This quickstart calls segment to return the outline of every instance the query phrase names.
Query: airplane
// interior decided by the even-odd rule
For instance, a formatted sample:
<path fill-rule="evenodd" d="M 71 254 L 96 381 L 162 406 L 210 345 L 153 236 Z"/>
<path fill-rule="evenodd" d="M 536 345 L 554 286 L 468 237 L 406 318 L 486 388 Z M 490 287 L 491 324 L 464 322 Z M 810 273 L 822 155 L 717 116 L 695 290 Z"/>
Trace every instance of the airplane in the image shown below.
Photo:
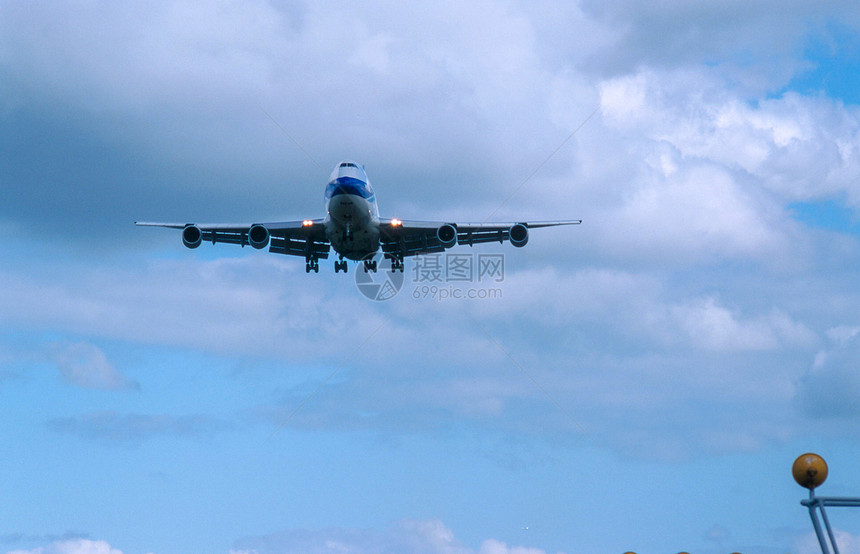
<path fill-rule="evenodd" d="M 404 271 L 404 257 L 441 252 L 456 245 L 509 241 L 515 247 L 524 247 L 529 240 L 529 229 L 554 226 L 580 224 L 581 220 L 501 223 L 468 223 L 413 221 L 380 217 L 375 194 L 363 166 L 351 160 L 344 160 L 335 166 L 325 190 L 325 218 L 295 221 L 243 224 L 216 224 L 135 222 L 139 226 L 162 227 L 182 230 L 182 243 L 189 248 L 196 248 L 204 242 L 249 245 L 256 249 L 269 248 L 269 252 L 305 257 L 305 273 L 319 272 L 319 259 L 328 259 L 331 248 L 338 255 L 334 265 L 335 272 L 347 272 L 347 260 L 362 261 L 366 272 L 377 272 L 376 254 L 381 250 L 385 259 L 391 262 L 390 272 Z"/>

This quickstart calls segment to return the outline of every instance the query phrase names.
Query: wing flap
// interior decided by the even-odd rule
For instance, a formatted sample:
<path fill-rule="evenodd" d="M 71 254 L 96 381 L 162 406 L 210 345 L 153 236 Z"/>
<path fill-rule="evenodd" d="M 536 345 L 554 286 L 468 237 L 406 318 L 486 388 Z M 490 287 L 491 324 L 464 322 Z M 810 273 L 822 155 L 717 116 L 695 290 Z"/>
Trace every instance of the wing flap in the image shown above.
<path fill-rule="evenodd" d="M 282 237 L 278 236 L 272 236 L 270 243 L 269 252 L 282 254 L 325 259 L 329 258 L 330 246 L 329 242 L 319 242 L 310 238 L 300 239 L 287 236 Z"/>
<path fill-rule="evenodd" d="M 201 229 L 202 242 L 209 242 L 213 244 L 220 243 L 233 244 L 237 244 L 243 247 L 249 244 L 248 239 L 248 234 L 247 230 L 205 230 Z"/>
<path fill-rule="evenodd" d="M 380 244 L 383 253 L 388 254 L 396 254 L 404 256 L 412 256 L 424 254 L 443 252 L 447 249 L 442 245 L 436 236 L 434 228 L 431 232 L 405 232 L 398 237 L 386 236 L 381 237 Z"/>
<path fill-rule="evenodd" d="M 475 244 L 494 242 L 504 243 L 507 240 L 509 240 L 509 231 L 510 227 L 498 228 L 486 228 L 482 227 L 475 229 L 468 228 L 464 229 L 458 227 L 457 240 L 458 244 L 471 246 Z"/>

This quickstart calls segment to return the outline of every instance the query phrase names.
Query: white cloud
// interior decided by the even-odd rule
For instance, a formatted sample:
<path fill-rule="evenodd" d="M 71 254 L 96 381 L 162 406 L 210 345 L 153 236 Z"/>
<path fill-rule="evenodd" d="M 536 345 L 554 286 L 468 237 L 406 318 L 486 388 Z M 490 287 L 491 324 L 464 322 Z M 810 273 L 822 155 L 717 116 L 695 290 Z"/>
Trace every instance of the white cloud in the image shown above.
<path fill-rule="evenodd" d="M 37 324 L 62 329 L 67 332 L 162 344 L 202 348 L 218 352 L 276 355 L 287 353 L 303 356 L 328 351 L 326 337 L 330 332 L 344 333 L 359 320 L 371 327 L 382 320 L 369 310 L 370 304 L 359 295 L 349 276 L 333 281 L 303 274 L 301 261 L 264 255 L 208 262 L 189 259 L 176 262 L 156 262 L 141 271 L 119 272 L 112 268 L 84 267 L 61 282 L 11 273 L 0 274 L 4 286 L 0 293 L 0 320 L 21 325 Z M 91 345 L 64 346 L 55 349 L 55 359 L 68 378 L 87 379 L 105 386 L 115 375 L 103 353 Z M 341 299 L 338 305 L 318 301 L 319 297 L 335 293 Z"/>
<path fill-rule="evenodd" d="M 123 554 L 121 550 L 113 548 L 105 541 L 96 541 L 81 538 L 79 539 L 65 540 L 57 541 L 45 547 L 38 547 L 32 550 L 16 550 L 7 552 L 7 554 Z"/>
<path fill-rule="evenodd" d="M 855 552 L 860 552 L 860 537 L 839 529 L 834 529 L 834 534 L 839 551 L 844 553 Z M 798 554 L 821 554 L 821 549 L 817 536 L 813 533 L 809 533 L 795 540 L 794 546 L 797 550 Z M 829 546 L 830 542 L 825 532 L 825 540 Z"/>
<path fill-rule="evenodd" d="M 789 92 L 775 98 L 750 98 L 741 91 L 728 89 L 718 69 L 647 70 L 601 83 L 603 112 L 611 125 L 640 132 L 639 141 L 662 141 L 670 145 L 684 158 L 691 160 L 707 160 L 727 169 L 740 169 L 759 180 L 763 186 L 790 201 L 805 200 L 849 191 L 860 164 L 860 111 L 827 97 L 811 97 Z"/>
<path fill-rule="evenodd" d="M 384 34 L 378 34 L 366 40 L 358 39 L 359 47 L 350 58 L 350 62 L 358 66 L 360 71 L 367 68 L 380 73 L 385 73 L 389 70 L 390 60 L 389 49 L 392 39 Z"/>
<path fill-rule="evenodd" d="M 50 346 L 52 359 L 57 366 L 63 378 L 68 382 L 75 385 L 87 388 L 114 390 L 133 388 L 139 388 L 139 384 L 126 376 L 111 364 L 104 352 L 94 345 L 83 342 L 76 343 L 55 343 Z"/>
<path fill-rule="evenodd" d="M 847 199 L 853 205 L 857 204 L 856 176 L 860 167 L 860 111 L 835 100 L 789 93 L 766 99 L 748 95 L 742 90 L 727 86 L 725 76 L 718 67 L 683 68 L 645 69 L 599 83 L 602 120 L 594 122 L 600 135 L 592 147 L 586 141 L 577 156 L 581 174 L 578 195 L 592 208 L 586 224 L 598 226 L 591 232 L 603 251 L 612 252 L 629 261 L 648 258 L 676 266 L 687 263 L 707 264 L 728 259 L 751 259 L 779 266 L 789 259 L 804 261 L 814 256 L 813 237 L 793 220 L 788 205 L 799 202 Z"/>
<path fill-rule="evenodd" d="M 660 343 L 668 347 L 680 346 L 715 351 L 764 351 L 788 348 L 809 349 L 817 343 L 817 335 L 802 322 L 777 308 L 750 314 L 728 307 L 718 294 L 684 295 L 671 290 L 657 273 L 591 268 L 563 272 L 552 267 L 511 272 L 506 276 L 504 284 L 506 295 L 501 301 L 476 305 L 477 313 L 498 316 L 514 310 L 523 320 L 553 327 L 566 326 L 604 326 L 614 334 L 623 336 L 626 341 Z"/>
<path fill-rule="evenodd" d="M 509 546 L 505 543 L 494 539 L 488 539 L 482 543 L 476 554 L 545 554 L 545 551 L 541 549 L 518 546 Z"/>
<path fill-rule="evenodd" d="M 837 326 L 830 329 L 826 332 L 827 337 L 839 345 L 843 346 L 847 344 L 859 334 L 860 334 L 860 326 L 849 326 L 844 325 L 840 326 Z"/>
<path fill-rule="evenodd" d="M 683 334 L 687 335 L 694 345 L 711 350 L 773 350 L 778 348 L 795 347 L 803 345 L 812 346 L 816 340 L 816 335 L 802 324 L 794 321 L 784 313 L 776 312 L 745 321 L 725 307 L 719 305 L 715 298 L 708 297 L 686 305 L 670 308 L 670 313 Z"/>
<path fill-rule="evenodd" d="M 6 325 L 47 326 L 59 332 L 158 346 L 189 348 L 222 356 L 271 360 L 299 367 L 306 364 L 340 373 L 288 422 L 300 429 L 369 429 L 395 433 L 431 433 L 454 424 L 495 432 L 516 431 L 546 438 L 598 428 L 606 443 L 623 450 L 641 439 L 664 445 L 681 457 L 699 451 L 749 451 L 770 440 L 784 440 L 795 384 L 805 368 L 783 365 L 783 356 L 811 359 L 819 339 L 801 318 L 780 308 L 780 298 L 764 299 L 751 309 L 729 294 L 673 289 L 655 272 L 592 268 L 568 271 L 541 265 L 525 270 L 509 263 L 502 298 L 490 301 L 436 302 L 413 300 L 408 292 L 387 304 L 371 303 L 359 295 L 349 275 L 305 275 L 296 261 L 248 251 L 244 257 L 204 261 L 195 257 L 115 271 L 100 267 L 78 269 L 62 282 L 15 276 L 0 291 L 1 314 Z M 52 429 L 98 440 L 136 442 L 157 435 L 190 436 L 224 429 L 224 423 L 201 417 L 97 412 L 51 422 Z M 255 411 L 269 425 L 280 425 L 320 382 L 313 380 L 274 392 Z M 736 427 L 731 417 L 708 418 L 692 440 L 673 420 L 695 418 L 706 404 L 731 414 L 768 406 L 757 426 Z M 754 372 L 743 356 L 759 356 Z M 630 419 L 642 423 L 641 429 L 630 430 Z M 561 410 L 541 389 L 550 390 Z"/>
<path fill-rule="evenodd" d="M 709 258 L 761 257 L 784 249 L 783 238 L 763 217 L 760 208 L 727 171 L 715 166 L 686 164 L 681 168 L 674 169 L 672 177 L 654 182 L 643 183 L 639 190 L 631 190 L 629 199 L 612 214 L 616 234 L 611 237 L 618 247 L 630 251 L 671 253 L 681 259 L 692 258 L 700 262 L 707 262 Z"/>
<path fill-rule="evenodd" d="M 252 552 L 256 554 L 267 554 L 271 553 L 288 554 L 293 553 L 310 554 L 338 552 L 347 552 L 351 554 L 369 554 L 383 552 L 396 552 L 406 554 L 545 554 L 544 550 L 532 547 L 510 546 L 496 539 L 486 539 L 477 550 L 463 545 L 443 522 L 437 519 L 413 520 L 406 519 L 398 522 L 381 531 L 375 530 L 331 529 L 314 531 L 296 530 L 260 537 L 245 538 L 237 542 L 237 547 L 232 552 Z"/>

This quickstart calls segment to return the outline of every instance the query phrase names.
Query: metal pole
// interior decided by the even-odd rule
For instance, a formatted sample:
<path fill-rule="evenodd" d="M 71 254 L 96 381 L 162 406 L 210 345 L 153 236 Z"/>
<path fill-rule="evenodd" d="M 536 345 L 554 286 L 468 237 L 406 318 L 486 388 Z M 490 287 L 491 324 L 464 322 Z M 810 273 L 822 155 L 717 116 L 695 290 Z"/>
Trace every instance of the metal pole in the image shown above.
<path fill-rule="evenodd" d="M 833 548 L 834 554 L 839 554 L 839 552 L 836 541 L 827 517 L 824 504 L 820 502 L 819 508 L 823 518 L 828 535 L 830 539 L 831 544 Z"/>
<path fill-rule="evenodd" d="M 814 505 L 809 505 L 809 510 L 815 532 L 817 536 L 822 552 L 822 554 L 829 554 L 829 550 L 827 546 L 825 538 L 822 533 L 815 511 Z"/>
<path fill-rule="evenodd" d="M 812 453 L 800 455 L 795 461 L 792 470 L 795 481 L 801 486 L 809 489 L 809 499 L 800 501 L 802 505 L 808 507 L 814 530 L 823 554 L 831 554 L 815 510 L 816 508 L 820 509 L 821 514 L 832 549 L 834 554 L 839 554 L 838 546 L 825 509 L 827 505 L 834 506 L 860 507 L 860 498 L 838 497 L 816 497 L 814 492 L 815 488 L 822 484 L 827 476 L 828 470 L 826 462 L 819 455 Z"/>
<path fill-rule="evenodd" d="M 814 496 L 814 489 L 810 489 L 810 500 L 800 502 L 808 507 L 813 526 L 823 554 L 830 554 L 826 542 L 824 535 L 822 533 L 821 527 L 814 509 L 818 504 L 817 500 Z"/>

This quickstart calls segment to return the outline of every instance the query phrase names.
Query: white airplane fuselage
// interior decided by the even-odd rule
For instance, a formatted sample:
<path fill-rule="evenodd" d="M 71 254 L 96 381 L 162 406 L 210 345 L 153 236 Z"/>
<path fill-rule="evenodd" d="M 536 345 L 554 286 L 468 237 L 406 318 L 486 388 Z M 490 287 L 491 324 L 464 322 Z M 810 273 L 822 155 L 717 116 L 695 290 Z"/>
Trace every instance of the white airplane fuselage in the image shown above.
<path fill-rule="evenodd" d="M 324 223 L 326 234 L 334 250 L 342 257 L 352 260 L 360 260 L 376 252 L 379 248 L 379 213 L 374 192 L 363 168 L 354 162 L 345 159 L 333 171 L 325 192 L 326 214 Z"/>

